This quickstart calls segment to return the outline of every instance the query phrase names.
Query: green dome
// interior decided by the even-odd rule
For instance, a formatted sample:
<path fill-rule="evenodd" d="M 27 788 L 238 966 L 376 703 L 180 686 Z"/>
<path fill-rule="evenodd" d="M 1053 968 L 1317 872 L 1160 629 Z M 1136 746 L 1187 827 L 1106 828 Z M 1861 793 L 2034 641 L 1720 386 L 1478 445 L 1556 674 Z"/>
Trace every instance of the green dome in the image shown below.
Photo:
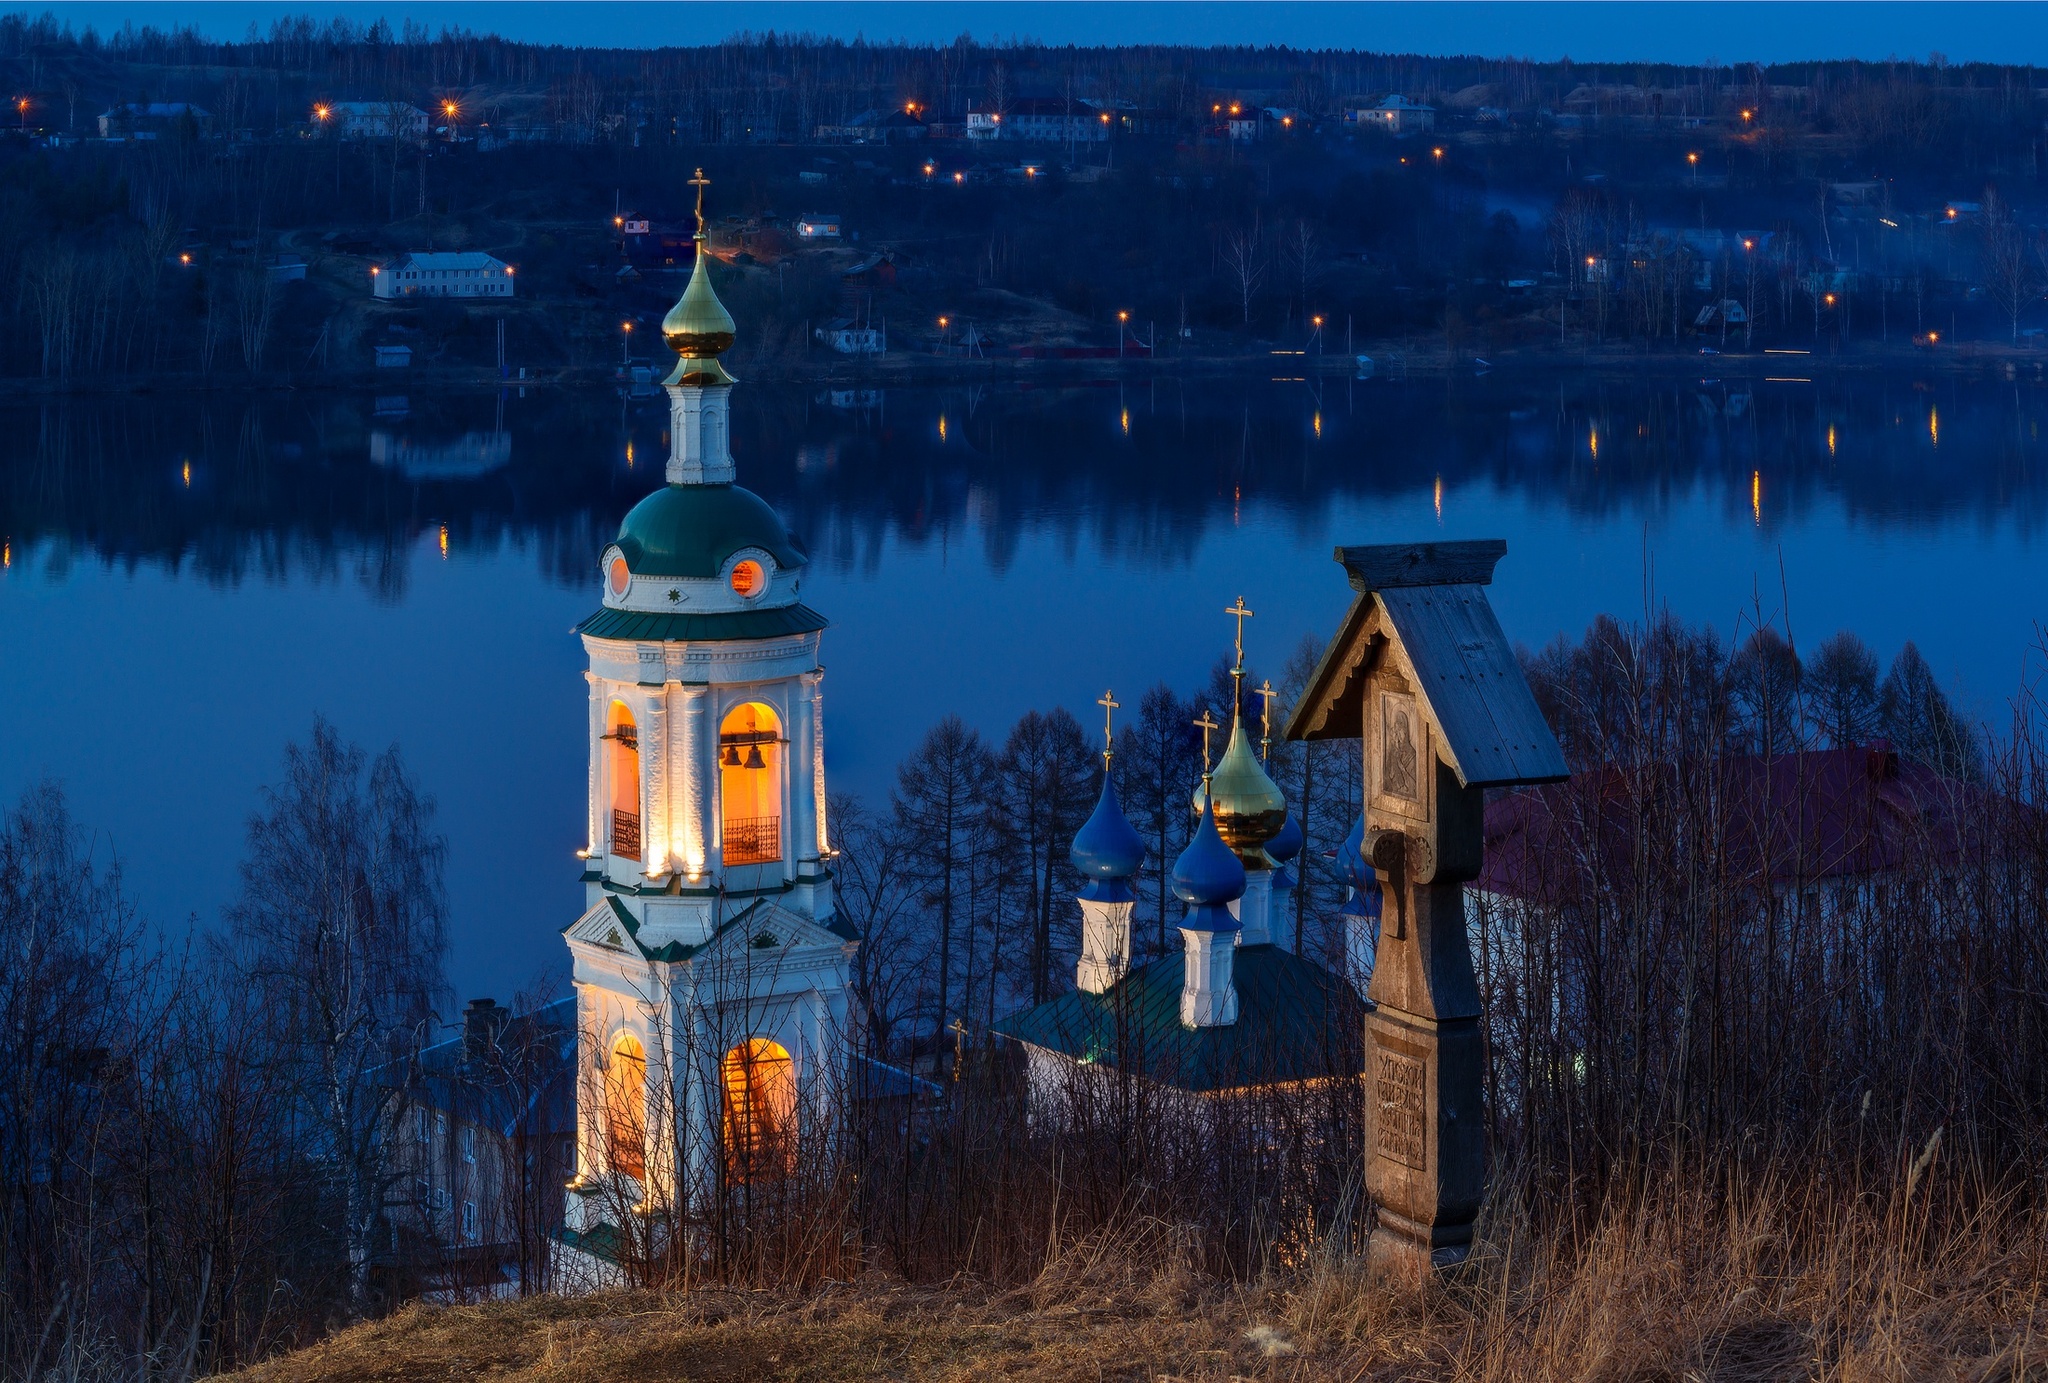
<path fill-rule="evenodd" d="M 795 544 L 779 516 L 764 500 L 746 489 L 730 484 L 681 486 L 672 483 L 642 499 L 625 517 L 616 540 L 633 575 L 717 579 L 726 560 L 743 548 L 766 550 L 782 570 L 805 566 L 807 557 Z"/>

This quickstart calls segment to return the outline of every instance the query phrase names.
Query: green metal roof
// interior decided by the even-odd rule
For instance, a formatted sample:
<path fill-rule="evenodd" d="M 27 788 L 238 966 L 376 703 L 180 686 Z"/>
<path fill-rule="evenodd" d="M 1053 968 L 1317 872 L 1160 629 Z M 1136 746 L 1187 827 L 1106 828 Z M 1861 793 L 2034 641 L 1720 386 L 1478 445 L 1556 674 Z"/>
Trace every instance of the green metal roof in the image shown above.
<path fill-rule="evenodd" d="M 1237 948 L 1233 968 L 1239 1003 L 1239 1019 L 1229 1026 L 1190 1029 L 1180 1023 L 1179 1005 L 1184 976 L 1184 955 L 1169 955 L 1133 971 L 1103 996 L 1074 991 L 995 1023 L 996 1033 L 1067 1055 L 1077 1061 L 1123 1068 L 1162 1084 L 1199 1092 L 1357 1073 L 1361 1068 L 1365 1006 L 1348 983 L 1322 966 L 1270 944 Z"/>
<path fill-rule="evenodd" d="M 759 548 L 771 554 L 778 566 L 785 570 L 801 568 L 808 560 L 772 507 L 754 493 L 732 484 L 667 485 L 642 499 L 623 519 L 617 541 L 633 575 L 716 579 L 725 561 L 742 548 Z"/>
<path fill-rule="evenodd" d="M 649 949 L 637 940 L 640 924 L 617 896 L 606 896 L 615 922 L 623 933 L 622 939 L 649 961 L 669 963 L 687 960 L 736 928 L 745 924 L 746 920 L 767 905 L 767 899 L 758 897 L 720 924 L 709 938 L 694 946 L 675 941 L 668 942 L 658 948 Z M 862 934 L 835 909 L 833 915 L 821 923 L 828 931 L 844 940 L 859 941 Z"/>
<path fill-rule="evenodd" d="M 621 640 L 702 641 L 758 640 L 825 629 L 830 622 L 806 605 L 798 604 L 784 607 L 703 614 L 662 614 L 603 608 L 580 623 L 576 631 L 595 637 Z"/>

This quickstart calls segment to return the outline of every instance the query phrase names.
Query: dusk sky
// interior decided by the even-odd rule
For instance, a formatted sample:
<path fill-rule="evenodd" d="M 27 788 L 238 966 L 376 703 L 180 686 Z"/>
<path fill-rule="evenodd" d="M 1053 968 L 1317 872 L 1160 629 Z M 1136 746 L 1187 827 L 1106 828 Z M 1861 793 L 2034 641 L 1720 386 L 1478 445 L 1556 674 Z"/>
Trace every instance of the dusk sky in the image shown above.
<path fill-rule="evenodd" d="M 985 42 L 1015 37 L 1084 45 L 1137 43 L 1260 44 L 1609 62 L 1650 60 L 1686 63 L 1943 56 L 1950 60 L 2048 64 L 2048 7 L 2037 3 L 1917 0 L 1855 5 L 1785 0 L 1652 0 L 1648 3 L 1439 2 L 1305 3 L 1045 3 L 875 0 L 765 2 L 761 0 L 625 0 L 391 3 L 164 3 L 158 0 L 36 5 L 79 27 L 117 29 L 127 22 L 164 26 L 195 24 L 211 37 L 234 38 L 285 14 L 344 15 L 356 21 L 415 19 L 431 28 L 461 27 L 539 42 L 607 46 L 696 45 L 742 30 L 801 32 L 852 39 L 944 42 L 966 32 Z"/>

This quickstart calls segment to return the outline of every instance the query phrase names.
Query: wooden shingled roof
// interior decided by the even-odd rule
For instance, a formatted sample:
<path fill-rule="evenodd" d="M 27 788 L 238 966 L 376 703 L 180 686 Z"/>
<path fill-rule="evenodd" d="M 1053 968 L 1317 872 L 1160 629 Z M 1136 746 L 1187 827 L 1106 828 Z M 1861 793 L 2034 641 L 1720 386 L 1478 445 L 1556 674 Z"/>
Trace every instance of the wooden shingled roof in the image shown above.
<path fill-rule="evenodd" d="M 1337 548 L 1336 553 L 1358 595 L 1315 670 L 1284 731 L 1288 739 L 1356 738 L 1364 734 L 1364 699 L 1373 635 L 1384 635 L 1411 672 L 1451 764 L 1463 785 L 1484 787 L 1557 781 L 1568 776 L 1561 751 L 1543 716 L 1483 590 L 1507 545 L 1501 540 Z"/>

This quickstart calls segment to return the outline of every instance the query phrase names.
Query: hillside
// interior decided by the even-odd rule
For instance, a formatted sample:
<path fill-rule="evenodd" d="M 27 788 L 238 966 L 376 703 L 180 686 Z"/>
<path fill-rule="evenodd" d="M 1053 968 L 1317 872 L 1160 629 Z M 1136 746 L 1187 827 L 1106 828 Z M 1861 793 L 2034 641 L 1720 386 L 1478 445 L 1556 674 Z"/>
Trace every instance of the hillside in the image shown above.
<path fill-rule="evenodd" d="M 1187 1265 L 1184 1236 L 1164 1226 L 1066 1248 L 1029 1284 L 1004 1291 L 973 1281 L 921 1288 L 878 1274 L 801 1293 L 706 1288 L 686 1293 L 629 1292 L 446 1308 L 419 1305 L 235 1375 L 241 1383 L 409 1383 L 475 1377 L 534 1383 L 632 1379 L 803 1383 L 1023 1379 L 1079 1383 L 1233 1383 L 1237 1380 L 1603 1380 L 1607 1383 L 1761 1383 L 1765 1380 L 2038 1379 L 2048 1367 L 2048 1268 L 2038 1216 L 2014 1214 L 2009 1199 L 1941 1178 L 1930 1149 L 1896 1184 L 1844 1199 L 1840 1185 L 1794 1189 L 1768 1175 L 1708 1176 L 1616 1196 L 1580 1230 L 1536 1234 L 1518 1214 L 1482 1221 L 1482 1249 L 1459 1276 L 1420 1295 L 1373 1280 L 1353 1261 L 1326 1261 L 1242 1287 L 1215 1281 Z"/>

